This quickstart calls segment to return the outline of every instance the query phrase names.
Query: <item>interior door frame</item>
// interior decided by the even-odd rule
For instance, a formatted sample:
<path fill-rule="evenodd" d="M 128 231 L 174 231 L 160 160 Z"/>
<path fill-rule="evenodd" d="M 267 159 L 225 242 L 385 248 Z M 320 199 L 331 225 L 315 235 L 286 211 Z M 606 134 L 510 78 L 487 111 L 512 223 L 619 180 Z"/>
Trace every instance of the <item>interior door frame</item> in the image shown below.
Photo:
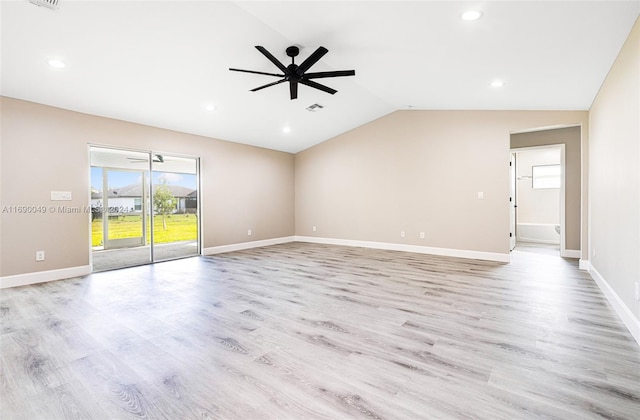
<path fill-rule="evenodd" d="M 510 205 L 509 211 L 510 219 L 510 252 L 512 252 L 515 248 L 517 240 L 517 152 L 510 151 L 510 197 L 509 201 Z"/>
<path fill-rule="evenodd" d="M 520 151 L 532 150 L 557 149 L 559 148 L 561 153 L 560 159 L 561 171 L 561 183 L 559 195 L 560 213 L 560 256 L 567 257 L 566 248 L 566 233 L 565 229 L 566 223 L 566 211 L 565 207 L 566 193 L 566 144 L 562 143 L 545 145 L 514 148 L 510 148 L 510 153 L 516 153 Z M 516 191 L 515 195 L 516 199 L 516 230 L 515 235 L 517 232 L 517 207 L 518 185 L 516 181 Z M 517 156 L 516 158 L 516 166 L 517 164 Z"/>

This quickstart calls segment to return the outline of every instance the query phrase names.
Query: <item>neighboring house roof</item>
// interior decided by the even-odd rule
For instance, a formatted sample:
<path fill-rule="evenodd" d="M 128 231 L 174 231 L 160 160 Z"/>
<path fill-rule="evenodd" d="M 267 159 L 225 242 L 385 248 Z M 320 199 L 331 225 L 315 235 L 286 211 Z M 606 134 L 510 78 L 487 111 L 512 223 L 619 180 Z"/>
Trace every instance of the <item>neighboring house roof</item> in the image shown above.
<path fill-rule="evenodd" d="M 140 197 L 143 195 L 141 185 L 136 184 L 117 188 L 108 189 L 108 198 L 131 197 Z M 193 197 L 197 197 L 197 190 L 188 187 L 166 184 L 174 197 L 178 198 Z M 102 199 L 102 191 L 92 191 L 91 198 L 94 199 Z M 159 185 L 152 185 L 154 193 Z"/>

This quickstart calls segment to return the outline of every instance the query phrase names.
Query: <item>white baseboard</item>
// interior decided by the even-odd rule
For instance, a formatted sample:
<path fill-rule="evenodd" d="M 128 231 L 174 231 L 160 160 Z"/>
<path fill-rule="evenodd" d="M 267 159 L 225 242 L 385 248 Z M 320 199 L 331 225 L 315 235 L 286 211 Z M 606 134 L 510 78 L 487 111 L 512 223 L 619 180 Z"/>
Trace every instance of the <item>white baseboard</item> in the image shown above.
<path fill-rule="evenodd" d="M 585 270 L 588 271 L 591 269 L 591 265 L 589 261 L 587 260 L 580 259 L 579 262 L 579 267 L 577 267 L 581 270 Z"/>
<path fill-rule="evenodd" d="M 377 242 L 317 237 L 301 236 L 291 236 L 265 240 L 240 243 L 207 248 L 203 249 L 203 255 L 211 255 L 266 246 L 292 242 L 303 242 L 347 246 L 370 248 L 400 251 L 435 255 L 503 262 L 510 262 L 510 254 L 503 254 L 486 252 L 451 249 L 428 247 L 411 245 Z"/>
<path fill-rule="evenodd" d="M 0 289 L 12 287 L 16 287 L 45 282 L 83 276 L 87 275 L 91 273 L 91 266 L 87 265 L 60 269 L 36 272 L 0 277 Z"/>
<path fill-rule="evenodd" d="M 483 260 L 502 262 L 510 262 L 510 254 L 505 254 L 476 251 L 452 249 L 430 247 L 391 243 L 340 239 L 304 236 L 295 236 L 295 241 L 302 242 L 349 246 L 379 249 L 409 252 L 434 255 Z"/>
<path fill-rule="evenodd" d="M 567 258 L 581 258 L 581 251 L 579 250 L 573 250 L 565 249 L 561 256 Z"/>
<path fill-rule="evenodd" d="M 477 251 L 450 249 L 368 241 L 350 240 L 302 236 L 290 236 L 277 238 L 232 244 L 202 249 L 202 255 L 210 255 L 293 242 L 303 242 L 360 247 L 400 251 L 462 258 L 504 262 L 510 262 L 510 254 L 505 254 Z M 14 287 L 75 277 L 91 274 L 91 265 L 63 269 L 29 273 L 10 276 L 0 277 L 0 288 Z"/>
<path fill-rule="evenodd" d="M 593 266 L 589 263 L 589 272 L 592 277 L 616 312 L 630 332 L 638 344 L 640 345 L 640 321 L 632 312 L 620 298 L 615 291 L 609 284 Z"/>
<path fill-rule="evenodd" d="M 213 255 L 221 253 L 236 251 L 267 246 L 280 244 L 294 242 L 296 237 L 290 236 L 288 237 L 284 237 L 262 240 L 247 242 L 219 246 L 206 248 L 202 250 L 202 255 Z"/>

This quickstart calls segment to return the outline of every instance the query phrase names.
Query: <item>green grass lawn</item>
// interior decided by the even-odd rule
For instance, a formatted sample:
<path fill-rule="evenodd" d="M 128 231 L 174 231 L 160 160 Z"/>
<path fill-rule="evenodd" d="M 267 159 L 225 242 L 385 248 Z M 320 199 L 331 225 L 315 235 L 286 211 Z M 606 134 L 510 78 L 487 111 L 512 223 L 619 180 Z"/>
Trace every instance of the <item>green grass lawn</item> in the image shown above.
<path fill-rule="evenodd" d="M 162 216 L 154 216 L 154 243 L 164 243 L 197 239 L 197 217 L 194 215 L 166 215 L 166 223 L 167 229 L 163 230 Z M 128 216 L 121 216 L 116 219 L 110 219 L 108 223 L 109 229 L 109 239 L 115 239 L 139 237 L 142 235 L 142 216 L 138 215 L 132 215 Z M 103 245 L 103 230 L 102 219 L 95 219 L 92 223 L 92 245 L 94 247 Z M 150 232 L 150 219 L 147 222 L 147 232 Z M 149 238 L 147 238 L 147 245 L 149 242 Z"/>

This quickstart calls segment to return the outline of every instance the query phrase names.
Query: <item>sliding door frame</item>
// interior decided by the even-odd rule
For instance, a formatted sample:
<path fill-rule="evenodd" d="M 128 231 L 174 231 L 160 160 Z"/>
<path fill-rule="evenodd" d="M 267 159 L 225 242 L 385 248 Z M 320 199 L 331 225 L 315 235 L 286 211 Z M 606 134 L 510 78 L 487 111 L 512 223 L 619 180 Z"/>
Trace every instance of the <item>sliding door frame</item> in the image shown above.
<path fill-rule="evenodd" d="M 93 149 L 105 149 L 120 152 L 129 152 L 147 155 L 148 164 L 146 169 L 130 169 L 106 166 L 100 166 L 103 170 L 103 177 L 104 177 L 104 170 L 139 171 L 148 172 L 142 176 L 148 180 L 148 185 L 144 185 L 143 190 L 143 202 L 142 204 L 143 212 L 147 211 L 149 213 L 144 215 L 143 219 L 148 218 L 149 222 L 149 227 L 148 231 L 144 221 L 143 232 L 143 243 L 147 238 L 145 232 L 148 236 L 150 251 L 150 256 L 149 261 L 138 265 L 152 264 L 158 261 L 155 255 L 154 221 L 153 188 L 154 184 L 153 177 L 154 169 L 153 160 L 156 155 L 168 156 L 183 159 L 193 159 L 195 164 L 196 188 L 196 210 L 195 215 L 197 223 L 196 230 L 197 234 L 196 243 L 196 253 L 191 255 L 159 260 L 164 261 L 202 255 L 202 248 L 201 197 L 200 157 L 178 153 L 166 152 L 168 153 L 151 150 L 145 150 L 93 143 L 88 143 L 87 151 L 88 155 L 89 169 L 92 165 L 91 153 Z M 92 226 L 92 214 L 88 211 L 88 222 L 89 226 L 88 241 L 90 251 L 90 264 L 93 272 Z M 87 208 L 91 208 L 91 192 L 88 198 L 88 204 Z M 89 185 L 91 188 L 91 170 L 89 170 Z M 104 190 L 103 192 L 103 206 L 108 203 L 104 201 Z M 105 224 L 103 219 L 103 236 L 104 234 Z M 103 182 L 102 188 L 104 189 L 105 179 L 103 178 Z M 145 202 L 148 196 L 149 203 Z"/>

